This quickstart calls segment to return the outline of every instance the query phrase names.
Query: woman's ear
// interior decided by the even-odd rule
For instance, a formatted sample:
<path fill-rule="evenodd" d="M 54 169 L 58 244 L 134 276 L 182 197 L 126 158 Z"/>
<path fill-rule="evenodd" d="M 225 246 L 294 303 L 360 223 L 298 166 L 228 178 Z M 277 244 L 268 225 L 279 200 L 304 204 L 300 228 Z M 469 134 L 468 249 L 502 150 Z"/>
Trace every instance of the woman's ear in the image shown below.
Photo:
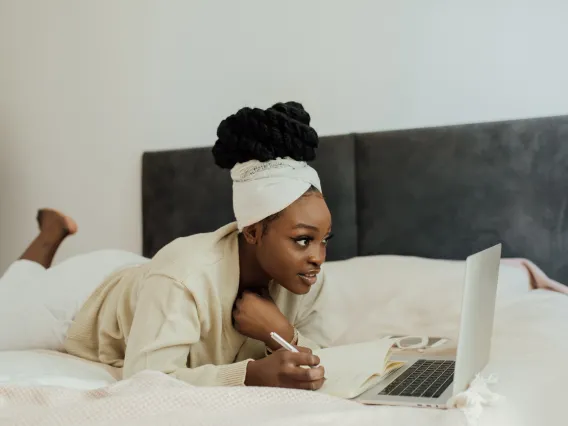
<path fill-rule="evenodd" d="M 250 225 L 244 228 L 242 232 L 246 242 L 250 244 L 256 245 L 259 241 L 262 234 L 262 228 L 261 224 L 257 223 L 257 224 Z"/>

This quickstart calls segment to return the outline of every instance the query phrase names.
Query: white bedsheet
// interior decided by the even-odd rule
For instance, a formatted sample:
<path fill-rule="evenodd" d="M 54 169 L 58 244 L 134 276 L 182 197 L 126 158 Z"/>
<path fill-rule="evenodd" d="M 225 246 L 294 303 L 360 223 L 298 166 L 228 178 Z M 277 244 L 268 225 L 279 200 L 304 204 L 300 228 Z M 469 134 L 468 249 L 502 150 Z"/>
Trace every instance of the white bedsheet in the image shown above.
<path fill-rule="evenodd" d="M 433 426 L 466 424 L 461 411 L 392 407 L 367 407 L 314 393 L 276 389 L 236 388 L 195 388 L 158 373 L 143 372 L 129 380 L 117 383 L 105 369 L 85 363 L 85 368 L 79 366 L 83 361 L 58 357 L 56 361 L 45 353 L 25 354 L 3 353 L 0 359 L 0 423 L 13 425 L 77 425 L 88 416 L 90 425 L 108 424 L 133 425 L 157 424 L 258 425 L 424 425 Z M 505 397 L 498 405 L 484 408 L 478 425 L 566 425 L 565 405 L 568 377 L 568 297 L 547 291 L 528 291 L 528 276 L 515 268 L 502 267 L 491 361 L 484 373 L 497 375 L 500 381 L 491 388 Z M 344 333 L 337 343 L 354 342 L 392 333 L 428 334 L 455 337 L 459 317 L 460 285 L 463 278 L 463 262 L 431 261 L 410 258 L 374 257 L 327 264 L 329 281 L 344 294 L 345 305 L 337 308 L 337 314 L 344 316 L 350 333 Z M 45 388 L 36 385 L 49 384 L 67 387 Z M 102 383 L 110 386 L 94 391 L 86 389 L 98 388 Z M 39 361 L 36 368 L 29 371 L 29 365 Z M 42 370 L 55 365 L 48 375 Z"/>
<path fill-rule="evenodd" d="M 58 386 L 76 389 L 94 389 L 115 383 L 120 374 L 112 374 L 112 368 L 89 362 L 69 355 L 51 351 L 2 351 L 0 355 L 0 385 L 13 384 L 24 386 Z"/>

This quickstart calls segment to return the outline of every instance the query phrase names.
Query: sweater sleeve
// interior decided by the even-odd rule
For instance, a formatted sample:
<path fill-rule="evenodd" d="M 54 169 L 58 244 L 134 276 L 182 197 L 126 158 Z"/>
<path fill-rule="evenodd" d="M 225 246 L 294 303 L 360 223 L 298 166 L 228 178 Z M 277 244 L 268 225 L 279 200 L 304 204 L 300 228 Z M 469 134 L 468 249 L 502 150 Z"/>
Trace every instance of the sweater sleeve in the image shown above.
<path fill-rule="evenodd" d="M 244 385 L 248 360 L 226 365 L 207 364 L 196 368 L 188 368 L 186 365 L 191 346 L 200 340 L 200 324 L 196 302 L 189 290 L 180 283 L 167 276 L 155 275 L 147 278 L 140 291 L 126 348 L 123 373 L 125 379 L 140 371 L 148 369 L 162 372 L 193 385 L 202 386 L 231 386 Z"/>

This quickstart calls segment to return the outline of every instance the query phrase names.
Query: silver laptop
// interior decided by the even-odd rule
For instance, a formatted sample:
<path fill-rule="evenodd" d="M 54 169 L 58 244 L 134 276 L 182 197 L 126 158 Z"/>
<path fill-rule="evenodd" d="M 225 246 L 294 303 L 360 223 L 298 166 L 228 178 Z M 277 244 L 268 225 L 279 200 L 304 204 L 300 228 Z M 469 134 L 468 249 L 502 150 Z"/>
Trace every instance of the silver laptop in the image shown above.
<path fill-rule="evenodd" d="M 467 257 L 460 325 L 456 356 L 451 358 L 430 356 L 411 358 L 405 357 L 399 359 L 407 361 L 405 365 L 387 376 L 380 383 L 354 399 L 358 402 L 375 405 L 398 405 L 445 408 L 448 400 L 453 396 L 465 390 L 476 375 L 482 371 L 488 363 L 491 345 L 501 249 L 501 244 Z"/>

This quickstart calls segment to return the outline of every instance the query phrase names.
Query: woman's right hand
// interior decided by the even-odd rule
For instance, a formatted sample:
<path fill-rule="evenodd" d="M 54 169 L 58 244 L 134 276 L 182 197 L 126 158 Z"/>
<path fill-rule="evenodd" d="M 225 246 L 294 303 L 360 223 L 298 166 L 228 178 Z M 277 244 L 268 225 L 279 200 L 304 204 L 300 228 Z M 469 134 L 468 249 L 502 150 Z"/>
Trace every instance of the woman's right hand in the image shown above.
<path fill-rule="evenodd" d="M 245 381 L 245 385 L 250 386 L 261 386 L 291 388 L 309 390 L 316 390 L 321 388 L 324 382 L 324 367 L 319 365 L 320 361 L 319 357 L 312 354 L 310 349 L 304 348 L 297 348 L 301 351 L 297 353 L 281 349 L 262 359 L 254 361 L 248 363 Z M 306 368 L 301 366 L 314 367 L 312 368 Z"/>

